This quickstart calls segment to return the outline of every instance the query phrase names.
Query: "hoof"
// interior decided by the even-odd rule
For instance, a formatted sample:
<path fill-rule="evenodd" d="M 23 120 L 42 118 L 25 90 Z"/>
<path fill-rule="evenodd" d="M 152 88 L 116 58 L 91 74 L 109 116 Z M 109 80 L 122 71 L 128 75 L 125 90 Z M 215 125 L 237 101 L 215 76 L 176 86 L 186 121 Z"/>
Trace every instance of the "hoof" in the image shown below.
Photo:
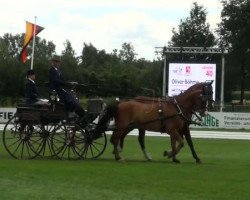
<path fill-rule="evenodd" d="M 118 161 L 123 160 L 122 157 L 118 156 L 115 156 L 115 160 Z"/>
<path fill-rule="evenodd" d="M 196 162 L 197 164 L 201 164 L 202 163 L 200 159 L 197 159 Z"/>
<path fill-rule="evenodd" d="M 181 162 L 177 159 L 173 159 L 172 161 L 175 163 L 179 164 Z"/>
<path fill-rule="evenodd" d="M 152 158 L 150 157 L 151 158 L 147 158 L 145 159 L 149 162 L 152 162 Z"/>
<path fill-rule="evenodd" d="M 173 155 L 172 156 L 172 151 L 164 151 L 163 154 L 164 158 L 165 157 L 171 158 Z"/>
<path fill-rule="evenodd" d="M 126 162 L 126 160 L 122 158 L 118 159 L 117 161 L 122 163 Z"/>
<path fill-rule="evenodd" d="M 152 157 L 147 153 L 144 153 L 144 158 L 148 161 L 152 161 Z"/>

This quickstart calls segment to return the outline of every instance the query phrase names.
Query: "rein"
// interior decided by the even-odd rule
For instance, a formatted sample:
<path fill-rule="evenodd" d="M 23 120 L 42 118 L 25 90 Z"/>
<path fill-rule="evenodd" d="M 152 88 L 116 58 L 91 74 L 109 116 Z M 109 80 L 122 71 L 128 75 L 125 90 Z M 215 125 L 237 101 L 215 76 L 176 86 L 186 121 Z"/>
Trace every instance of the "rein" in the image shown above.
<path fill-rule="evenodd" d="M 194 121 L 191 119 L 187 119 L 189 118 L 185 116 L 180 107 L 178 104 L 177 100 L 174 98 L 174 104 L 175 104 L 177 108 L 178 114 L 180 116 L 189 124 L 193 124 L 201 126 L 201 123 Z M 201 121 L 202 121 L 200 117 L 194 112 L 192 113 L 195 114 L 197 118 Z"/>

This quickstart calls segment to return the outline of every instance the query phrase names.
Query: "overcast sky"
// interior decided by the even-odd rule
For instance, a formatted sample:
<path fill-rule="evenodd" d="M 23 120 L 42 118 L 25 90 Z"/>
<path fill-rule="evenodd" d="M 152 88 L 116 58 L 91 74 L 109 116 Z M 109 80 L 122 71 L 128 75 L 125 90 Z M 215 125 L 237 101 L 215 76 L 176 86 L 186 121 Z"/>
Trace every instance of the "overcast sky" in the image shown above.
<path fill-rule="evenodd" d="M 32 0 L 24 0 L 20 1 L 16 0 L 0 0 L 0 37 L 7 33 L 17 34 L 24 33 L 26 28 L 25 21 L 29 21 L 34 23 L 35 17 L 37 15 L 37 24 L 45 28 L 38 36 L 52 42 L 56 45 L 56 50 L 59 55 L 64 48 L 64 42 L 68 39 L 71 43 L 77 55 L 80 55 L 83 46 L 83 42 L 87 43 L 91 43 L 99 50 L 105 49 L 109 53 L 114 49 L 121 49 L 122 43 L 129 42 L 134 46 L 135 50 L 138 54 L 138 58 L 145 58 L 151 60 L 155 59 L 154 47 L 164 46 L 171 39 L 172 33 L 171 31 L 173 27 L 178 27 L 180 20 L 188 17 L 194 0 Z M 222 7 L 219 0 L 196 0 L 199 5 L 203 5 L 207 10 L 207 15 L 208 21 L 213 29 L 217 26 L 215 25 L 220 22 L 220 15 Z"/>

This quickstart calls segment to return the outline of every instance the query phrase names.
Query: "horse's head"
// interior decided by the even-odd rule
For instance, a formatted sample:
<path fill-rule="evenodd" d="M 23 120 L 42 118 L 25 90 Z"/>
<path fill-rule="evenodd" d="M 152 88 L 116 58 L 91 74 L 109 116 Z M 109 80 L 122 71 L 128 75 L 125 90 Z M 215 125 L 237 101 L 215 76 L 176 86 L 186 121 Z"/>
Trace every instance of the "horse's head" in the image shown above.
<path fill-rule="evenodd" d="M 201 117 L 203 117 L 206 115 L 207 115 L 209 108 L 210 110 L 213 106 L 214 101 L 213 98 L 213 89 L 212 85 L 213 81 L 209 82 L 205 82 L 197 84 L 197 85 L 196 89 L 194 86 L 193 90 L 197 92 L 197 96 L 195 99 L 194 112 L 198 112 Z"/>

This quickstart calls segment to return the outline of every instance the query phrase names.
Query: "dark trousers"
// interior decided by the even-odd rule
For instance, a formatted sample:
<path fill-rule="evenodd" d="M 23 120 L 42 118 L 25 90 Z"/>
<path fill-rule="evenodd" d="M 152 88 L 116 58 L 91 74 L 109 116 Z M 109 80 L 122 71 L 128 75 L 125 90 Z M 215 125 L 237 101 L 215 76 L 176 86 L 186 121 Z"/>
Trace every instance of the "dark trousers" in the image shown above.
<path fill-rule="evenodd" d="M 69 111 L 74 111 L 79 117 L 80 118 L 84 117 L 85 113 L 85 111 L 81 106 L 79 103 L 80 102 L 75 101 L 71 101 L 69 102 L 65 102 L 66 109 Z"/>

